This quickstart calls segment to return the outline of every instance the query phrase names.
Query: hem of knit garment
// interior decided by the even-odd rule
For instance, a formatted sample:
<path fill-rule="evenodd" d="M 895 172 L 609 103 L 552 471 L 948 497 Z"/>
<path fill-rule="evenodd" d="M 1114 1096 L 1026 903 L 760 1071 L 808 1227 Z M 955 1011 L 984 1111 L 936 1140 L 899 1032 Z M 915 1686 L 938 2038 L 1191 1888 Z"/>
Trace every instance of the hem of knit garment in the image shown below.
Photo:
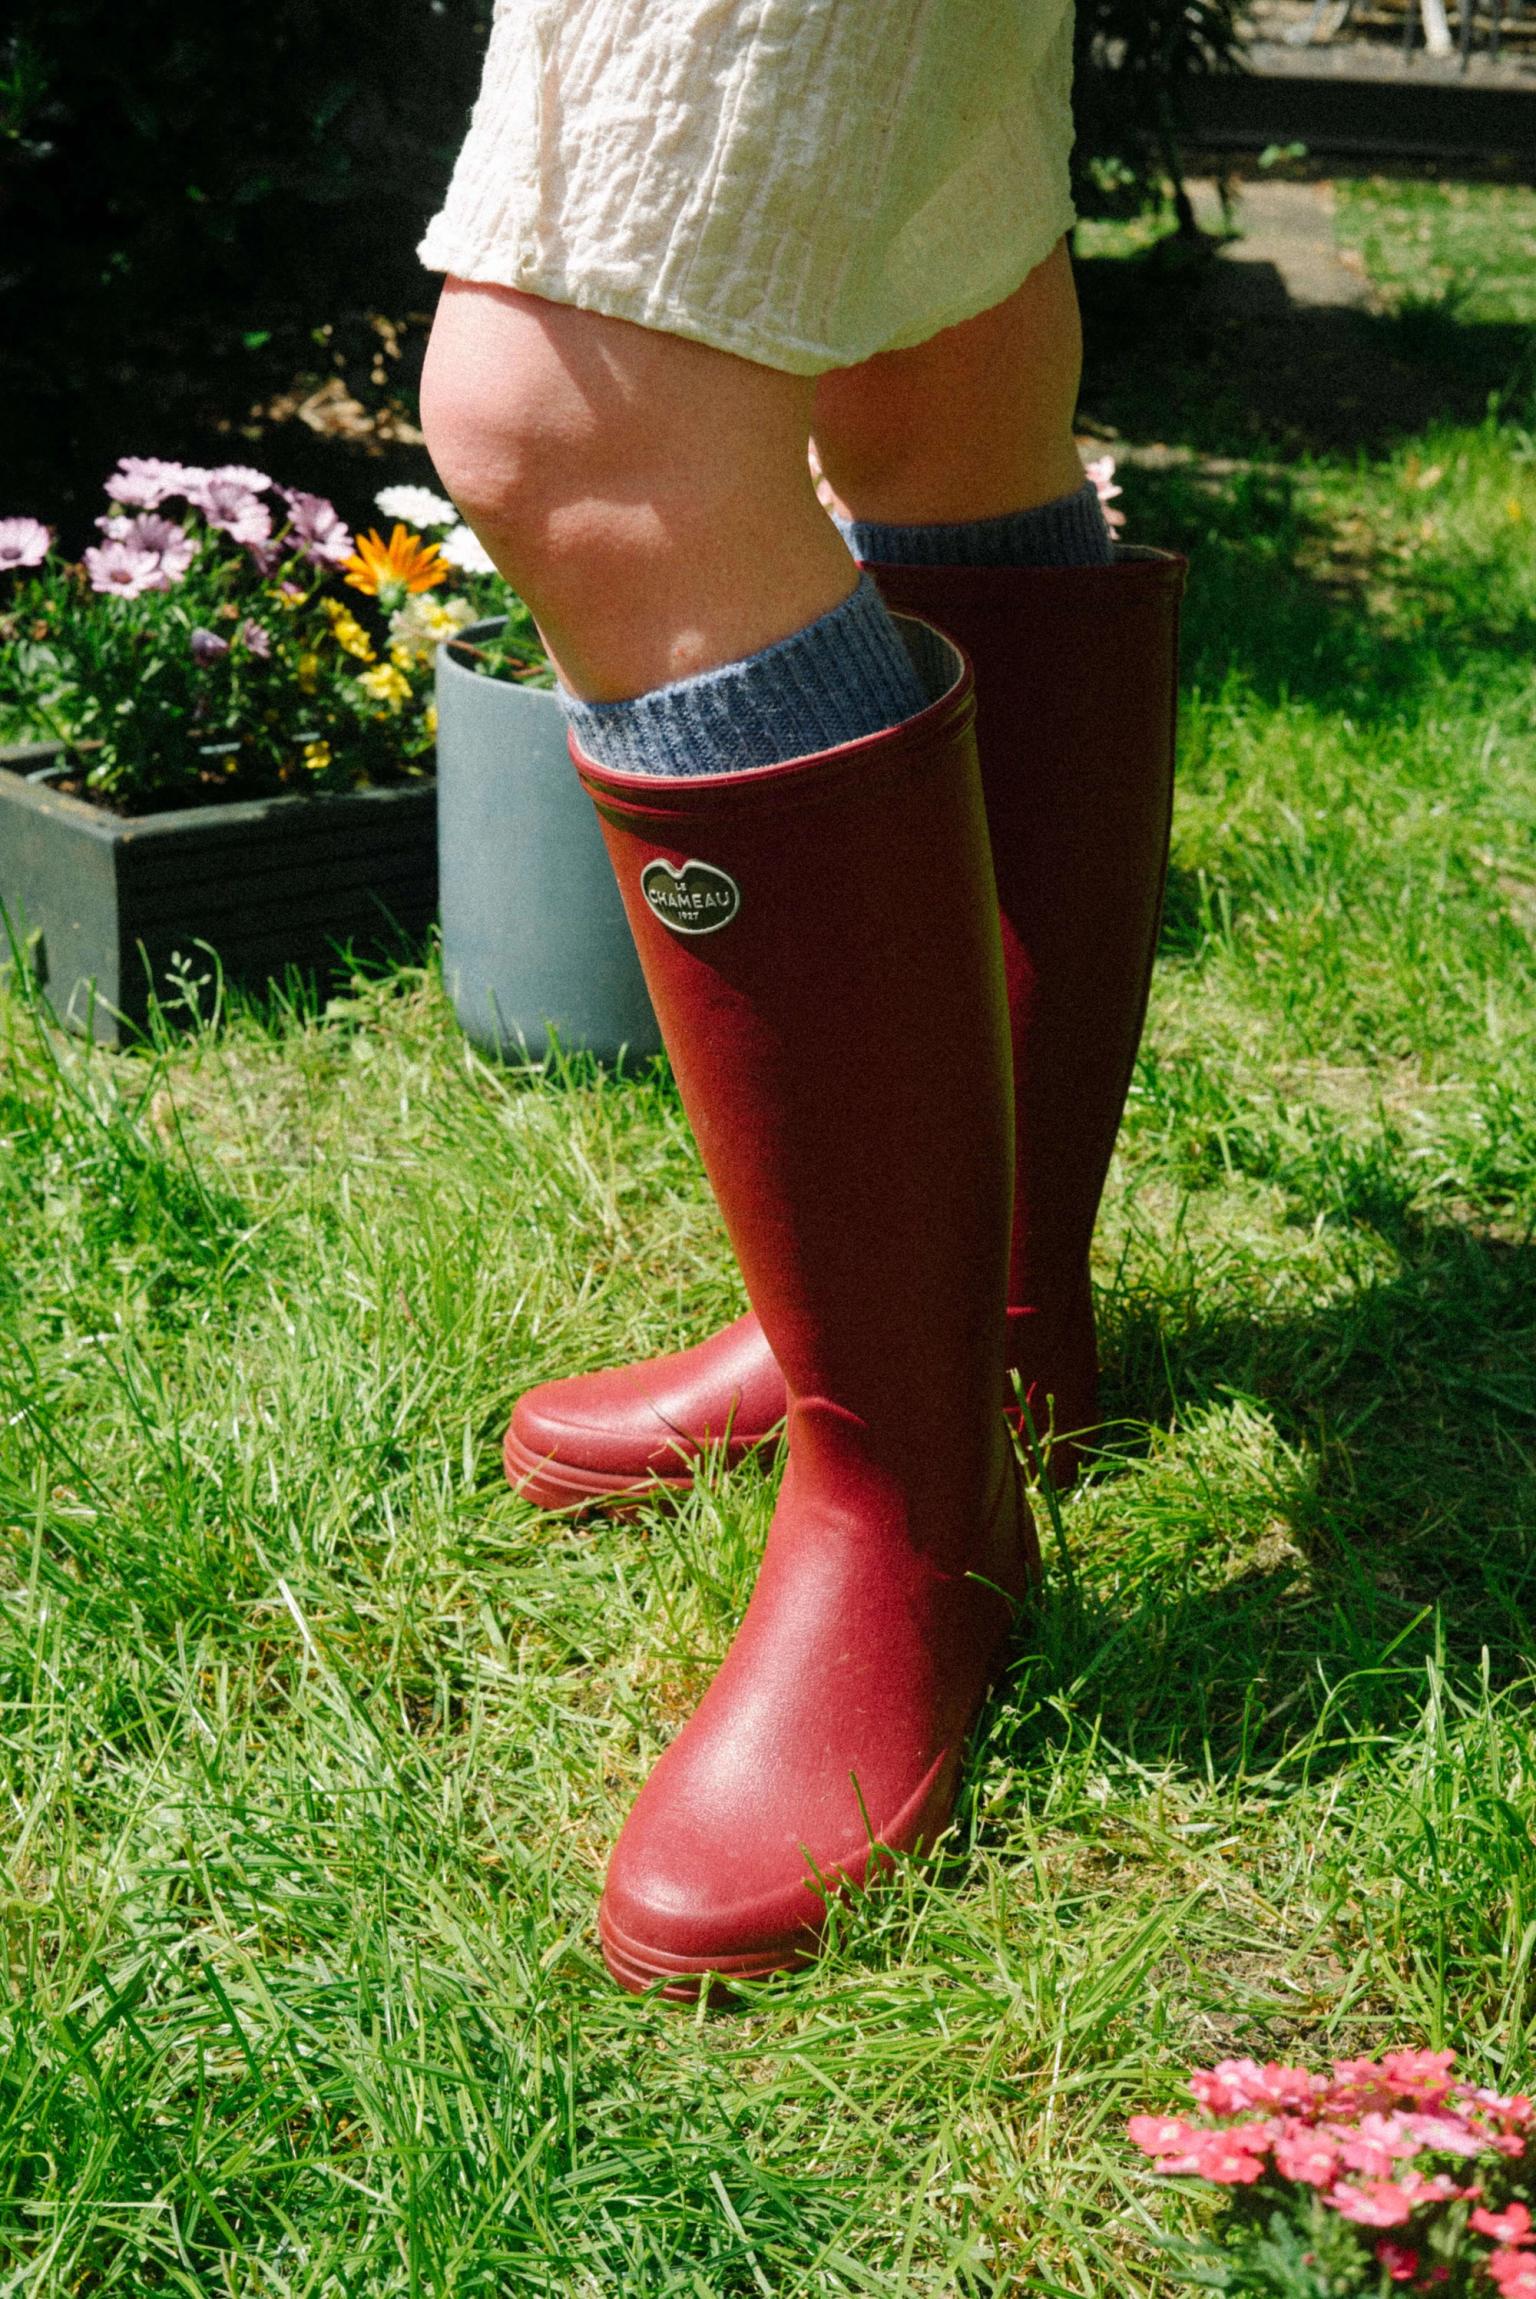
<path fill-rule="evenodd" d="M 1014 293 L 1072 227 L 1076 216 L 1069 201 L 1042 218 L 1024 261 L 1017 257 L 986 286 L 938 307 L 917 326 L 879 342 L 832 344 L 765 327 L 760 319 L 746 320 L 656 297 L 632 281 L 608 280 L 588 273 L 578 278 L 539 264 L 512 242 L 473 246 L 458 238 L 441 214 L 432 221 L 416 252 L 424 267 L 475 284 L 492 285 L 690 340 L 792 374 L 814 375 L 859 364 L 882 353 L 910 348 L 987 311 Z"/>
<path fill-rule="evenodd" d="M 749 772 L 858 742 L 919 714 L 930 700 L 918 667 L 871 578 L 862 574 L 849 596 L 796 631 L 748 655 L 624 700 L 592 703 L 560 690 L 567 721 L 583 754 L 605 769 L 672 780 Z"/>
<path fill-rule="evenodd" d="M 856 560 L 863 565 L 1074 567 L 1111 563 L 1114 542 L 1095 484 L 1086 477 L 1080 487 L 1068 494 L 1022 510 L 961 522 L 877 522 L 838 518 L 835 523 Z"/>

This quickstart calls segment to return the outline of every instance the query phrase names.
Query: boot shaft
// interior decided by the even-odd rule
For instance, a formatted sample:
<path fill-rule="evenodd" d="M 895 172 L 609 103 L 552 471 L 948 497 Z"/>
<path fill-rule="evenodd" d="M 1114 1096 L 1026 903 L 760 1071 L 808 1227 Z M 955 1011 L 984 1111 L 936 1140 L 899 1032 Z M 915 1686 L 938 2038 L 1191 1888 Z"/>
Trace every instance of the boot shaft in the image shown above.
<path fill-rule="evenodd" d="M 891 607 L 929 618 L 962 646 L 974 664 L 978 697 L 977 735 L 999 905 L 1015 1077 L 1015 1233 L 1008 1295 L 1017 1318 L 1059 1315 L 1085 1281 L 1090 1241 L 1143 1026 L 1165 880 L 1172 803 L 1179 611 L 1185 564 L 1169 554 L 1121 550 L 1113 565 L 1075 568 L 881 566 L 870 569 Z"/>
<path fill-rule="evenodd" d="M 795 1403 L 822 1402 L 862 1424 L 869 1461 L 918 1500 L 934 1485 L 939 1516 L 958 1492 L 995 1489 L 1011 1174 L 1009 1047 L 1002 959 L 974 734 L 971 677 L 960 656 L 917 628 L 911 640 L 937 697 L 919 717 L 866 741 L 755 773 L 673 781 L 619 775 L 576 758 L 597 808 L 683 1099 L 751 1297 Z M 934 1479 L 935 1431 L 947 1470 Z"/>

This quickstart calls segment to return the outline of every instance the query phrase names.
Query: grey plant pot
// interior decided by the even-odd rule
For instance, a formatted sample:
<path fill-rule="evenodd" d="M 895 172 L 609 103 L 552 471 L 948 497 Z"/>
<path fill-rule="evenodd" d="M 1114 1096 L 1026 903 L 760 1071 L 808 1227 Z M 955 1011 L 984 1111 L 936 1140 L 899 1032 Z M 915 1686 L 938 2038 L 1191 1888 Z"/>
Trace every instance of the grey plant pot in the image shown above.
<path fill-rule="evenodd" d="M 46 777 L 62 753 L 55 743 L 0 750 L 0 969 L 15 943 L 60 1021 L 109 1044 L 145 1022 L 151 992 L 176 1000 L 179 958 L 194 976 L 208 973 L 207 948 L 215 952 L 227 980 L 255 987 L 293 967 L 327 977 L 338 973 L 340 948 L 381 955 L 425 937 L 436 908 L 434 798 L 429 782 L 328 794 L 302 794 L 122 818 L 50 787 Z"/>
<path fill-rule="evenodd" d="M 563 714 L 555 694 L 480 675 L 454 655 L 452 641 L 439 650 L 437 662 L 437 790 L 444 977 L 459 1023 L 475 1046 L 507 1061 L 540 1060 L 556 1038 L 562 1049 L 592 1053 L 607 1062 L 659 1052 L 661 1039 L 594 810 L 569 760 Z M 470 642 L 492 635 L 501 625 L 490 620 L 463 633 Z"/>

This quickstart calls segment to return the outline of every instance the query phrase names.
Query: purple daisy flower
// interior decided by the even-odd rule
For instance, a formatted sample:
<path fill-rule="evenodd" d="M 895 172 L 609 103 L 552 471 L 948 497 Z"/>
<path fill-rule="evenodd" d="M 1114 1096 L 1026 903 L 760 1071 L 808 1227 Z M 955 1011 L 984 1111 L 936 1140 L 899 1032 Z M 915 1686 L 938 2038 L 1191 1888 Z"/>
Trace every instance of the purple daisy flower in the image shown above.
<path fill-rule="evenodd" d="M 209 479 L 226 483 L 258 495 L 274 486 L 273 480 L 266 474 L 250 466 L 230 464 L 216 467 L 207 474 Z"/>
<path fill-rule="evenodd" d="M 198 552 L 198 543 L 177 522 L 153 513 L 142 513 L 133 518 L 113 522 L 110 538 L 156 554 L 169 583 L 177 582 L 186 574 Z"/>
<path fill-rule="evenodd" d="M 249 653 L 261 661 L 270 659 L 272 652 L 272 641 L 269 633 L 260 623 L 248 618 L 240 624 L 240 636 Z"/>
<path fill-rule="evenodd" d="M 93 590 L 127 599 L 135 598 L 147 591 L 168 589 L 170 585 L 159 556 L 152 551 L 141 549 L 123 540 L 109 540 L 99 547 L 85 549 L 83 559 Z"/>
<path fill-rule="evenodd" d="M 0 519 L 0 572 L 16 571 L 42 564 L 52 543 L 51 530 L 38 520 L 24 515 Z"/>
<path fill-rule="evenodd" d="M 340 565 L 352 553 L 353 541 L 351 533 L 333 504 L 326 498 L 300 490 L 281 488 L 280 492 L 289 509 L 291 538 L 307 558 L 320 565 Z"/>
<path fill-rule="evenodd" d="M 201 665 L 208 665 L 228 655 L 230 651 L 230 641 L 206 628 L 200 626 L 193 629 L 189 638 L 189 650 L 195 661 Z"/>
<path fill-rule="evenodd" d="M 211 525 L 229 534 L 233 540 L 248 544 L 265 542 L 271 534 L 272 515 L 269 508 L 244 486 L 214 473 L 202 475 L 195 488 L 189 490 L 189 498 Z"/>
<path fill-rule="evenodd" d="M 106 483 L 106 492 L 112 501 L 130 508 L 154 510 L 170 495 L 186 495 L 192 485 L 204 475 L 194 467 L 166 459 L 124 456 Z"/>

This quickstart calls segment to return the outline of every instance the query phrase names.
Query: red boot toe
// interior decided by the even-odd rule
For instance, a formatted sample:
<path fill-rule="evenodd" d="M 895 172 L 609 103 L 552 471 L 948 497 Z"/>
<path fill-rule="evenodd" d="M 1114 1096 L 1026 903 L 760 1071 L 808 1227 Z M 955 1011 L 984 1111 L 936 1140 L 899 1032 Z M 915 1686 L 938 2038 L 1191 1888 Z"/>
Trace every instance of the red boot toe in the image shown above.
<path fill-rule="evenodd" d="M 700 1707 L 651 1772 L 612 1856 L 599 1921 L 605 1959 L 619 1985 L 690 1998 L 705 1974 L 744 1979 L 791 1967 L 813 1956 L 833 1899 L 870 1882 L 883 1853 L 912 1853 L 933 1844 L 950 1817 L 970 1726 L 1005 1650 L 1017 1607 L 1038 1576 L 1038 1548 L 1010 1460 L 1000 1451 L 989 1527 L 968 1529 L 969 1571 L 944 1566 L 912 1523 L 914 1480 L 907 1463 L 872 1463 L 871 1431 L 835 1407 L 819 1403 L 796 1407 L 790 1422 L 790 1464 L 757 1586 L 738 1636 Z M 918 1511 L 930 1520 L 950 1513 L 920 1478 Z"/>
<path fill-rule="evenodd" d="M 523 1497 L 548 1510 L 641 1498 L 658 1490 L 687 1488 L 702 1457 L 714 1450 L 732 1467 L 778 1435 L 787 1408 L 783 1378 L 756 1317 L 748 1314 L 692 1348 L 636 1363 L 541 1384 L 517 1401 L 504 1441 L 503 1456 L 507 1478 Z"/>

